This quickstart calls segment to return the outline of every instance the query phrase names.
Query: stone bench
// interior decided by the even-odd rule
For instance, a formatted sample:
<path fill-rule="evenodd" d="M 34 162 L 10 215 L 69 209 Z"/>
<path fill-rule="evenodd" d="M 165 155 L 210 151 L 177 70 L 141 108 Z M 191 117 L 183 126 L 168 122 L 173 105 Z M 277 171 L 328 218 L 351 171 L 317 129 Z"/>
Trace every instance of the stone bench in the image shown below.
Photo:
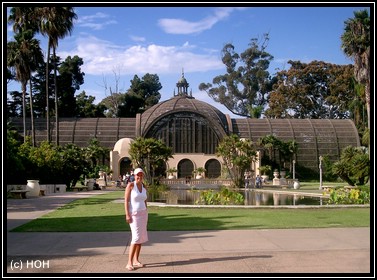
<path fill-rule="evenodd" d="M 358 187 L 354 186 L 351 186 L 347 185 L 349 186 L 344 186 L 343 188 L 348 191 L 353 190 L 351 189 L 355 189 Z"/>
<path fill-rule="evenodd" d="M 322 186 L 322 189 L 327 192 L 329 192 L 331 190 L 337 188 L 334 186 Z"/>
<path fill-rule="evenodd" d="M 26 193 L 30 191 L 24 190 L 11 190 L 10 193 L 11 193 L 13 198 L 24 199 L 28 198 L 26 197 Z"/>
<path fill-rule="evenodd" d="M 88 187 L 84 186 L 74 186 L 76 187 L 72 187 L 72 190 L 75 192 L 84 191 L 88 191 Z"/>
<path fill-rule="evenodd" d="M 328 192 L 332 189 L 336 189 L 336 187 L 334 186 L 322 186 L 322 188 L 323 190 Z M 344 186 L 343 188 L 348 191 L 352 189 L 356 189 L 356 187 L 354 186 Z"/>

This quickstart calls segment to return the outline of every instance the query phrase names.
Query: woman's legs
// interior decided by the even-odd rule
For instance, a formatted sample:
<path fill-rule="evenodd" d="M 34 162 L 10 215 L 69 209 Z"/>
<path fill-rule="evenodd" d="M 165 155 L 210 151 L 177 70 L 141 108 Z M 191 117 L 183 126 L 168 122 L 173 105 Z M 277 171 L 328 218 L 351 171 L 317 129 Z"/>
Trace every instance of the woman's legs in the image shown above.
<path fill-rule="evenodd" d="M 135 253 L 133 257 L 133 260 L 132 264 L 136 264 L 139 265 L 141 264 L 139 260 L 139 257 L 141 249 L 141 244 L 135 244 Z"/>
<path fill-rule="evenodd" d="M 133 270 L 133 260 L 135 255 L 136 249 L 137 244 L 132 244 L 130 245 L 129 256 L 127 266 L 126 266 L 128 270 Z"/>
<path fill-rule="evenodd" d="M 131 271 L 134 266 L 140 267 L 142 265 L 139 260 L 139 257 L 141 249 L 141 244 L 131 244 L 129 252 L 129 256 L 127 266 Z"/>
<path fill-rule="evenodd" d="M 127 268 L 130 267 L 134 268 L 135 267 L 142 267 L 144 266 L 140 263 L 139 258 L 142 243 L 148 241 L 148 237 L 146 229 L 147 225 L 148 215 L 147 211 L 142 211 L 137 215 L 132 216 L 134 222 L 130 223 L 130 224 L 132 235 L 132 239 L 130 246 Z M 137 243 L 132 243 L 132 242 L 139 242 Z M 128 269 L 131 270 L 133 269 Z"/>

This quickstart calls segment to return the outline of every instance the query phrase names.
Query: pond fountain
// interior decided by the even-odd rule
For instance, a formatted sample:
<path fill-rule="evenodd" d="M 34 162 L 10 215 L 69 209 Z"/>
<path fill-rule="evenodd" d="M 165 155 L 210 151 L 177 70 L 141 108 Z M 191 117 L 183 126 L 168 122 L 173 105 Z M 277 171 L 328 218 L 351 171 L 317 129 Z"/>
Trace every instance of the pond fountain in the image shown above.
<path fill-rule="evenodd" d="M 239 190 L 238 193 L 242 194 L 245 200 L 244 205 L 265 206 L 294 205 L 292 206 L 303 205 L 325 205 L 327 200 L 328 199 L 321 196 L 313 196 L 296 193 L 291 193 L 279 191 L 250 190 L 249 190 Z M 150 202 L 154 202 L 165 203 L 171 205 L 195 205 L 200 198 L 202 191 L 200 190 L 171 189 L 171 190 L 153 196 L 149 195 L 148 200 Z"/>

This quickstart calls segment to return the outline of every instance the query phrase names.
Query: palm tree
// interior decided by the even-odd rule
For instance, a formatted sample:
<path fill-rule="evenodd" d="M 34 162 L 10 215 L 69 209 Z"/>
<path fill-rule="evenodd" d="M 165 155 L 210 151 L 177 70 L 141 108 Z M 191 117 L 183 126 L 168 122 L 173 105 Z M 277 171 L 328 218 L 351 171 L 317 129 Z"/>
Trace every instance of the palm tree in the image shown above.
<path fill-rule="evenodd" d="M 14 35 L 15 41 L 8 42 L 7 47 L 7 66 L 11 68 L 15 74 L 15 79 L 21 83 L 22 95 L 23 112 L 24 142 L 26 141 L 26 103 L 25 99 L 26 95 L 26 90 L 27 82 L 31 79 L 31 75 L 33 71 L 35 71 L 37 66 L 40 61 L 43 61 L 43 56 L 42 51 L 39 44 L 39 40 L 33 38 L 34 33 L 35 32 L 29 29 L 27 30 L 22 30 Z M 30 98 L 31 114 L 33 138 L 33 146 L 35 143 L 34 122 L 32 105 L 33 101 L 32 96 L 32 90 L 30 86 Z"/>
<path fill-rule="evenodd" d="M 17 35 L 15 37 L 16 41 L 10 44 L 8 50 L 8 66 L 14 67 L 16 72 L 20 72 L 20 78 L 22 75 L 22 79 L 26 79 L 24 82 L 27 83 L 26 76 L 29 72 L 30 88 L 30 104 L 31 118 L 32 140 L 33 147 L 35 144 L 35 130 L 34 125 L 33 102 L 31 76 L 32 72 L 36 70 L 38 63 L 43 61 L 43 55 L 41 50 L 39 41 L 33 38 L 38 28 L 35 19 L 34 7 L 14 7 L 10 9 L 10 14 L 8 18 L 8 22 L 13 24 L 13 30 Z M 26 91 L 23 96 L 24 131 L 24 139 L 26 135 L 25 100 Z M 20 56 L 24 60 L 25 65 L 21 66 Z M 30 69 L 21 69 L 25 67 Z M 25 90 L 26 90 L 26 84 L 24 84 Z"/>
<path fill-rule="evenodd" d="M 370 17 L 367 10 L 354 11 L 354 18 L 351 18 L 345 21 L 345 31 L 341 37 L 342 44 L 341 45 L 344 53 L 349 57 L 354 58 L 354 72 L 356 80 L 361 84 L 365 85 L 365 99 L 367 108 L 368 130 L 370 129 Z"/>
<path fill-rule="evenodd" d="M 49 73 L 50 51 L 51 47 L 53 50 L 54 74 L 54 84 L 55 106 L 56 128 L 56 144 L 59 145 L 59 137 L 58 139 L 59 132 L 58 109 L 58 95 L 56 77 L 56 49 L 58 45 L 58 41 L 63 38 L 67 35 L 70 34 L 73 28 L 73 20 L 77 19 L 77 15 L 74 11 L 73 7 L 43 7 L 37 8 L 40 21 L 40 31 L 42 35 L 48 36 L 47 62 L 46 65 L 46 88 L 47 128 L 47 140 L 50 141 L 50 134 L 49 111 Z"/>

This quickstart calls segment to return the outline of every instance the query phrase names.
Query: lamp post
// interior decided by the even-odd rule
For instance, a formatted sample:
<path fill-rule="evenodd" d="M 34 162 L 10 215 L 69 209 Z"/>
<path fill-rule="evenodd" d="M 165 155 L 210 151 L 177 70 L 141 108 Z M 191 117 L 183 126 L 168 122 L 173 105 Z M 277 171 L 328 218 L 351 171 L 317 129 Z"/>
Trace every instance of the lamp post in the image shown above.
<path fill-rule="evenodd" d="M 320 183 L 319 190 L 322 190 L 322 163 L 323 157 L 321 156 L 319 156 L 319 162 L 320 178 Z"/>

